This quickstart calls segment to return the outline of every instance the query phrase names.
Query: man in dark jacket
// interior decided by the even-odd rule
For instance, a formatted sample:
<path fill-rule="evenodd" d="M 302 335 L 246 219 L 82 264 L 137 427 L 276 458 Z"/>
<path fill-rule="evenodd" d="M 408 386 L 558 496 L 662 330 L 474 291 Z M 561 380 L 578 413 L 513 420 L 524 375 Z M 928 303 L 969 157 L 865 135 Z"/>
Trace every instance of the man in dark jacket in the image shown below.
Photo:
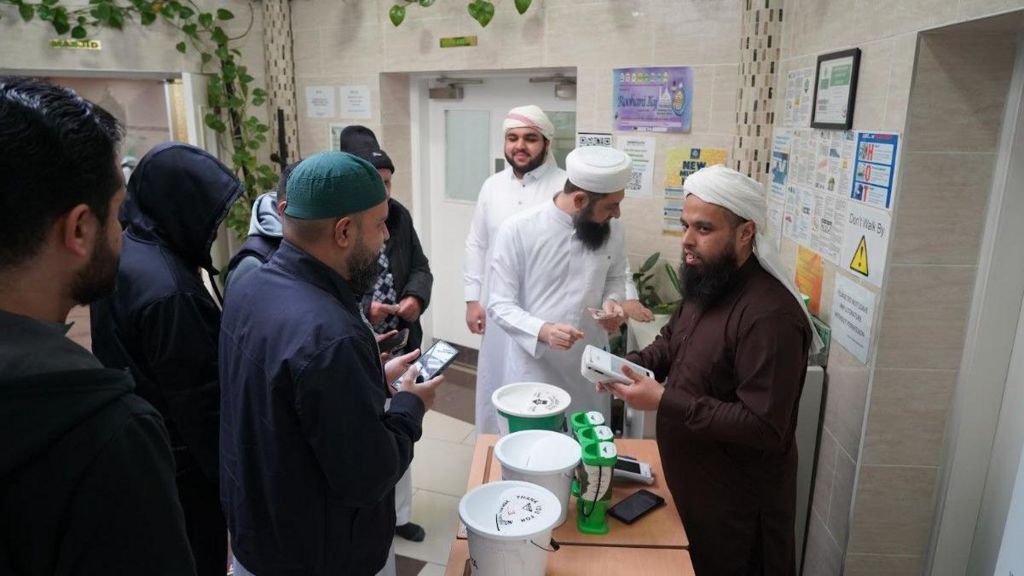
<path fill-rule="evenodd" d="M 286 166 L 282 171 L 277 190 L 260 195 L 255 201 L 252 208 L 249 231 L 246 240 L 228 263 L 225 273 L 225 297 L 232 283 L 269 261 L 281 243 L 282 235 L 281 213 L 287 201 L 287 178 L 299 162 L 295 162 Z"/>
<path fill-rule="evenodd" d="M 0 423 L 0 574 L 39 575 L 66 574 L 195 574 L 180 506 L 176 497 L 172 456 L 160 414 L 133 392 L 134 385 L 128 372 L 105 369 L 96 358 L 65 336 L 69 326 L 64 323 L 70 309 L 110 293 L 115 286 L 121 239 L 116 213 L 124 198 L 124 183 L 116 158 L 122 129 L 111 115 L 71 91 L 36 80 L 0 77 L 0 244 Z"/>
<path fill-rule="evenodd" d="M 218 502 L 218 444 L 220 389 L 218 382 L 217 340 L 222 312 L 204 284 L 202 271 L 215 275 L 210 253 L 218 228 L 243 188 L 227 167 L 205 151 L 185 144 L 171 142 L 157 146 L 142 158 L 131 178 L 121 220 L 126 223 L 116 293 L 91 307 L 93 351 L 108 368 L 129 368 L 138 384 L 138 393 L 153 404 L 166 419 L 175 456 L 178 490 L 199 575 L 224 575 L 227 560 L 225 522 Z"/>
<path fill-rule="evenodd" d="M 387 384 L 402 375 L 396 359 L 382 367 L 374 336 L 360 310 L 359 299 L 377 278 L 377 254 L 388 237 L 386 191 L 375 169 L 365 161 L 341 152 L 326 152 L 304 159 L 288 179 L 288 202 L 284 212 L 284 240 L 270 262 L 238 281 L 227 301 L 220 339 L 222 396 L 221 480 L 223 505 L 229 522 L 233 550 L 243 575 L 371 575 L 382 568 L 388 558 L 395 528 L 394 487 L 412 460 L 414 442 L 420 438 L 423 414 L 431 405 L 440 378 L 417 384 L 414 369 L 405 375 L 397 393 Z M 385 400 L 392 395 L 390 408 L 385 409 Z"/>
<path fill-rule="evenodd" d="M 427 258 L 424 254 L 409 211 L 391 196 L 391 180 L 395 168 L 389 156 L 379 146 L 374 133 L 363 125 L 347 126 L 340 136 L 340 148 L 367 161 L 376 168 L 384 183 L 388 199 L 388 210 L 387 226 L 390 237 L 381 249 L 378 260 L 380 271 L 374 286 L 362 297 L 364 312 L 378 334 L 385 334 L 392 330 L 409 329 L 409 337 L 405 348 L 394 352 L 418 349 L 422 342 L 422 329 L 419 319 L 429 304 L 433 278 Z M 412 482 L 410 469 L 396 486 L 396 535 L 414 542 L 424 541 L 426 534 L 422 526 L 412 522 Z"/>

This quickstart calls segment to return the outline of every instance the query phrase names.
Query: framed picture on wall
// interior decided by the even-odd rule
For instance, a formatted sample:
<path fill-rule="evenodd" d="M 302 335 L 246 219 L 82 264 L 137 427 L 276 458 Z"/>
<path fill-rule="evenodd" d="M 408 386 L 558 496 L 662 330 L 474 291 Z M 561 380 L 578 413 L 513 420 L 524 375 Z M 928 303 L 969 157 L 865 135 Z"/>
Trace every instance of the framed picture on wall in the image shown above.
<path fill-rule="evenodd" d="M 818 56 L 817 63 L 811 124 L 811 128 L 848 130 L 852 128 L 860 57 L 859 47 L 851 49 Z"/>

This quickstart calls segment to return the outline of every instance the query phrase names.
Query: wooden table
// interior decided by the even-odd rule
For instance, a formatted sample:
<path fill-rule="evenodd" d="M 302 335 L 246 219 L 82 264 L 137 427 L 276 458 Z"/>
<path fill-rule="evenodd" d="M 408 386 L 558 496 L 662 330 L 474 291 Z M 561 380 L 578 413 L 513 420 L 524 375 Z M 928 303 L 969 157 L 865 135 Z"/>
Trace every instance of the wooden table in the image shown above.
<path fill-rule="evenodd" d="M 680 548 L 647 548 L 563 545 L 558 551 L 548 553 L 546 576 L 565 576 L 574 575 L 597 576 L 624 576 L 630 574 L 640 574 L 646 576 L 674 575 L 683 576 L 693 576 L 694 572 L 688 552 Z M 450 550 L 445 576 L 471 576 L 467 540 L 456 540 Z"/>
<path fill-rule="evenodd" d="M 609 516 L 607 520 L 610 530 L 605 535 L 592 535 L 580 533 L 576 526 L 576 497 L 570 497 L 568 514 L 565 523 L 553 532 L 552 538 L 560 544 L 588 546 L 642 548 L 653 549 L 683 549 L 688 547 L 688 540 L 671 494 L 666 486 L 657 446 L 655 440 L 629 439 L 616 439 L 615 444 L 619 453 L 650 463 L 655 482 L 652 486 L 618 481 L 613 481 L 611 504 L 616 503 L 640 489 L 644 488 L 664 498 L 666 503 L 630 525 L 625 524 Z M 499 437 L 495 435 L 478 435 L 466 491 L 479 485 L 501 479 L 501 466 L 494 453 L 494 446 Z M 466 540 L 466 528 L 460 523 L 456 539 Z"/>

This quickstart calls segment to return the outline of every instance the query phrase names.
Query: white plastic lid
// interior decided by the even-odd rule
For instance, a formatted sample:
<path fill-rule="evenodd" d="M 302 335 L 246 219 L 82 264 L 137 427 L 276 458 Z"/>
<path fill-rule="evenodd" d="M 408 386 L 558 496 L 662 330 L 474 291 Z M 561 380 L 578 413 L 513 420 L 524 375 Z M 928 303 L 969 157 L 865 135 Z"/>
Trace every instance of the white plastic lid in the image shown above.
<path fill-rule="evenodd" d="M 547 489 L 534 484 L 518 481 L 500 481 L 479 486 L 464 495 L 459 504 L 459 516 L 470 531 L 490 538 L 503 539 L 519 539 L 531 537 L 553 528 L 561 515 L 561 505 L 557 497 Z"/>
<path fill-rule="evenodd" d="M 495 407 L 502 412 L 513 416 L 529 418 L 545 417 L 564 412 L 572 401 L 570 395 L 560 388 L 549 384 L 534 382 L 512 383 L 501 387 L 492 394 L 492 402 Z"/>
<path fill-rule="evenodd" d="M 548 473 L 565 471 L 574 467 L 579 463 L 581 456 L 581 448 L 577 441 L 561 433 L 543 430 L 527 430 L 510 434 L 499 439 L 495 446 L 495 455 L 502 464 L 518 472 L 527 473 Z"/>
<path fill-rule="evenodd" d="M 614 435 L 611 429 L 607 426 L 602 425 L 594 427 L 594 431 L 596 439 L 603 441 L 613 440 Z"/>
<path fill-rule="evenodd" d="M 604 425 L 605 421 L 604 417 L 602 413 L 597 411 L 590 411 L 585 414 L 588 423 L 594 426 L 600 425 Z"/>

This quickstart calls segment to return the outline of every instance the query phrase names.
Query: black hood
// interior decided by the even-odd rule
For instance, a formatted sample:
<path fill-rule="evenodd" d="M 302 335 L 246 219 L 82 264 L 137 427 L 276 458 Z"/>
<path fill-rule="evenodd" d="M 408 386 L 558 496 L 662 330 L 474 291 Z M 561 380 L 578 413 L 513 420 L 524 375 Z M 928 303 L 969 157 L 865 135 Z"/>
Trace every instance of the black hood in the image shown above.
<path fill-rule="evenodd" d="M 228 167 L 206 151 L 184 143 L 168 142 L 157 146 L 143 157 L 132 174 L 127 187 L 127 197 L 120 219 L 128 234 L 145 241 L 154 241 L 164 245 L 180 256 L 187 264 L 204 268 L 214 273 L 210 251 L 220 225 L 226 217 L 231 206 L 242 193 L 243 186 Z"/>

